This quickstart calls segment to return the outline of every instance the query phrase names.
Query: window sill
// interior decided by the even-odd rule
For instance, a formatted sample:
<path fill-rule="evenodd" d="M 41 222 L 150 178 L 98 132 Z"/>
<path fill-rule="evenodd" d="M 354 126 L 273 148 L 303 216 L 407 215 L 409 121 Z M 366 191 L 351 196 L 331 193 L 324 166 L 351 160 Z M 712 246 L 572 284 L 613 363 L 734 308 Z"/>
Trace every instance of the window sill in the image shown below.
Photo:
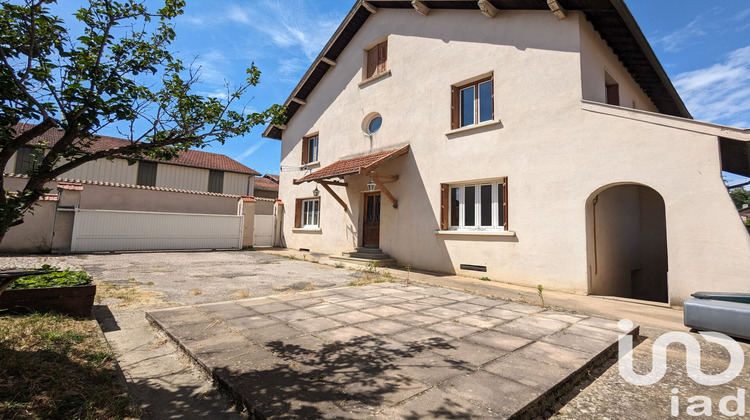
<path fill-rule="evenodd" d="M 476 124 L 466 126 L 451 130 L 445 133 L 446 136 L 449 136 L 477 130 L 484 128 L 496 126 L 503 123 L 499 120 L 491 120 Z"/>
<path fill-rule="evenodd" d="M 465 230 L 439 230 L 434 233 L 439 236 L 443 235 L 450 236 L 475 236 L 498 237 L 515 237 L 517 232 L 511 231 L 499 231 Z"/>
<path fill-rule="evenodd" d="M 302 165 L 302 169 L 305 169 L 317 167 L 321 166 L 320 161 L 314 161 L 316 162 L 307 163 Z"/>
<path fill-rule="evenodd" d="M 292 231 L 294 233 L 322 233 L 322 230 L 319 228 L 293 228 Z"/>
<path fill-rule="evenodd" d="M 358 85 L 360 88 L 370 84 L 376 81 L 389 76 L 391 75 L 391 70 L 386 70 L 386 71 L 377 75 L 371 77 L 362 81 Z"/>

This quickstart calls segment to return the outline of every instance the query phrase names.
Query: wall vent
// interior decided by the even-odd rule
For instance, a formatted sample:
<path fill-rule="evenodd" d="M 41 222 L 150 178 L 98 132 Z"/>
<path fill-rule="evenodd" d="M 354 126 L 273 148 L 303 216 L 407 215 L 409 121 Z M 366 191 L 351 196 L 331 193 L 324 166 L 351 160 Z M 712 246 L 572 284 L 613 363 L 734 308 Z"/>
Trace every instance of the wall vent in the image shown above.
<path fill-rule="evenodd" d="M 300 248 L 299 251 L 308 252 L 310 252 L 310 249 L 304 248 Z"/>
<path fill-rule="evenodd" d="M 467 264 L 461 264 L 460 267 L 463 270 L 486 272 L 487 270 L 486 266 L 473 265 Z"/>

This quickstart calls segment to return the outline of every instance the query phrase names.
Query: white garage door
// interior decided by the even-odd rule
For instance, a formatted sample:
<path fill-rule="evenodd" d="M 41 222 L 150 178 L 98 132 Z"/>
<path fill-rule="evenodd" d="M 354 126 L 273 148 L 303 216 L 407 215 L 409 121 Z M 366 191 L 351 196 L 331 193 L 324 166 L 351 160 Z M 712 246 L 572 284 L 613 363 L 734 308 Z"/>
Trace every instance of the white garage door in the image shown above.
<path fill-rule="evenodd" d="M 274 245 L 275 217 L 274 215 L 256 215 L 254 221 L 254 247 L 271 247 Z"/>
<path fill-rule="evenodd" d="M 71 252 L 124 251 L 216 249 L 242 249 L 243 216 L 144 212 L 97 210 L 77 210 L 75 215 L 71 248 Z"/>

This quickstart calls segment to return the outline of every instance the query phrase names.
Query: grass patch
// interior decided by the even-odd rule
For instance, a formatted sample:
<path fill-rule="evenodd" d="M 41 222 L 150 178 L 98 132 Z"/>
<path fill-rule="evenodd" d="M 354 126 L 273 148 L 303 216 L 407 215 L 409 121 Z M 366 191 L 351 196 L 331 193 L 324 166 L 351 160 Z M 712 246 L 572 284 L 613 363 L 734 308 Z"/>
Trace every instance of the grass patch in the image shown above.
<path fill-rule="evenodd" d="M 376 273 L 375 274 L 366 271 L 364 276 L 352 282 L 348 283 L 348 286 L 364 286 L 372 284 L 389 282 L 390 283 L 396 283 L 392 278 L 386 278 L 382 277 Z"/>
<path fill-rule="evenodd" d="M 238 298 L 249 298 L 251 295 L 248 289 L 241 289 L 236 291 L 231 294 L 231 297 Z"/>
<path fill-rule="evenodd" d="M 120 301 L 114 306 L 119 307 L 139 307 L 163 302 L 159 298 L 163 295 L 157 292 L 147 291 L 141 291 L 137 285 L 126 285 L 122 286 L 110 283 L 97 283 L 97 292 L 95 298 L 95 303 L 101 303 L 106 299 L 117 299 Z"/>
<path fill-rule="evenodd" d="M 483 281 L 491 281 L 490 278 L 485 276 L 486 277 L 481 277 L 480 280 Z"/>
<path fill-rule="evenodd" d="M 72 318 L 54 314 L 33 314 L 26 316 L 0 316 L 0 417 L 14 419 L 119 419 L 139 417 L 138 409 L 117 380 L 113 353 L 99 337 L 96 326 L 92 320 Z"/>

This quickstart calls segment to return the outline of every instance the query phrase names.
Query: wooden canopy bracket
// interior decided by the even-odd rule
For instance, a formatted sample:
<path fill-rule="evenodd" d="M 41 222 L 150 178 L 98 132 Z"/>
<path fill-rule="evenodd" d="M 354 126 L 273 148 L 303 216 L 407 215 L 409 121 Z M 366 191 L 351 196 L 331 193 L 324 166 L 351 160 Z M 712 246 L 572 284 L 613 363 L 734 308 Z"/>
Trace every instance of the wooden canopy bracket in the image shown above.
<path fill-rule="evenodd" d="M 491 4 L 490 0 L 478 0 L 478 5 L 483 15 L 489 18 L 493 18 L 497 16 L 498 10 L 495 6 Z"/>
<path fill-rule="evenodd" d="M 558 0 L 547 0 L 547 3 L 549 7 L 553 13 L 558 19 L 559 20 L 565 19 L 567 16 L 567 10 L 560 4 Z"/>
<path fill-rule="evenodd" d="M 398 208 L 398 201 L 387 188 L 384 184 L 379 177 L 374 174 L 373 173 L 372 179 L 373 181 L 377 186 L 386 196 L 392 203 L 393 204 L 393 208 Z"/>
<path fill-rule="evenodd" d="M 430 12 L 431 9 L 425 5 L 422 1 L 418 0 L 412 0 L 411 3 L 414 9 L 419 13 L 424 16 L 427 16 Z"/>
<path fill-rule="evenodd" d="M 319 184 L 342 206 L 345 212 L 349 210 L 347 205 L 342 198 L 337 195 L 330 187 L 330 185 L 347 185 L 347 184 L 327 182 L 322 182 L 318 181 Z"/>

